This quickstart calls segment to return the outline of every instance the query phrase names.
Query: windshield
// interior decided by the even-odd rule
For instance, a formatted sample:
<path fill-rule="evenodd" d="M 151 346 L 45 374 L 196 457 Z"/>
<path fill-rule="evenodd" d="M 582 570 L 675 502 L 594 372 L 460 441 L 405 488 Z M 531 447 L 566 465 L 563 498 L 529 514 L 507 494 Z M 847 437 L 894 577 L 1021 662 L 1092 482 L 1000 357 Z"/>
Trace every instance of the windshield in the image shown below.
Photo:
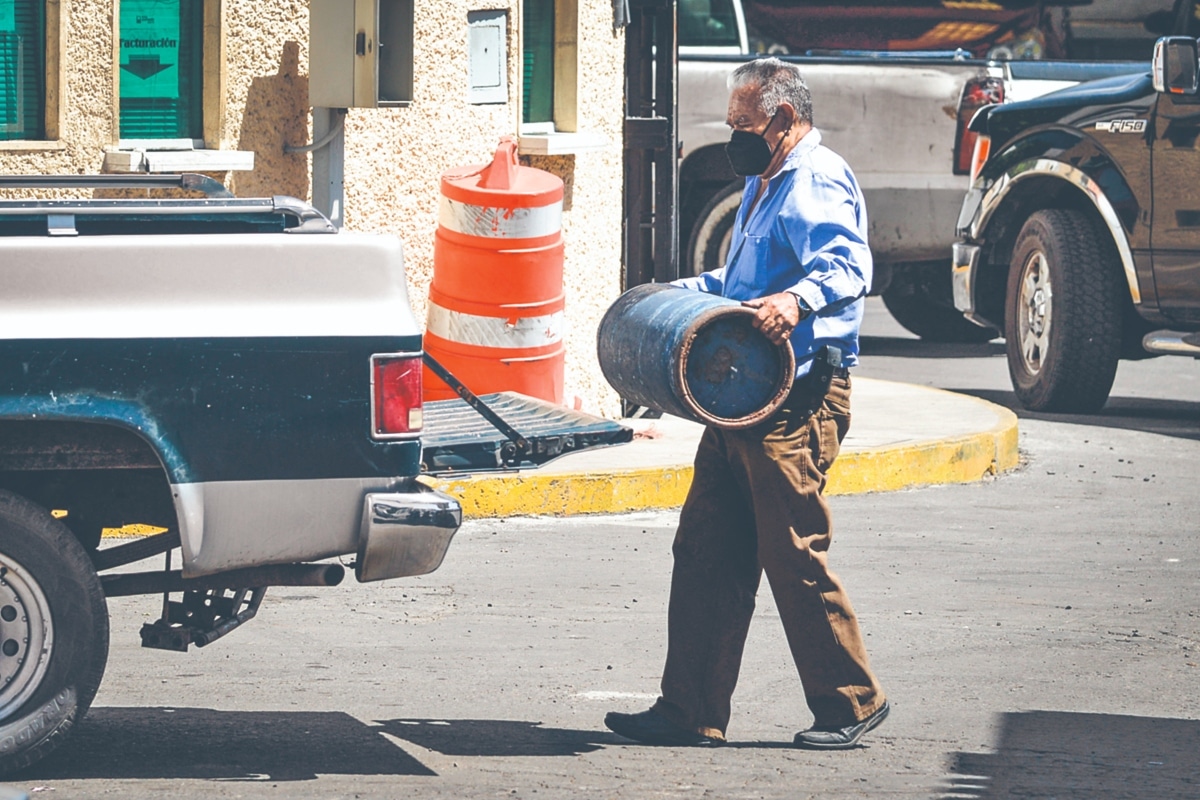
<path fill-rule="evenodd" d="M 1098 0 L 1088 8 L 1073 9 L 1071 14 L 1072 58 L 1087 60 L 1150 60 L 1155 39 L 1160 36 L 1175 35 L 1200 36 L 1200 20 L 1192 0 L 1180 0 L 1174 3 L 1170 0 Z"/>
<path fill-rule="evenodd" d="M 1037 58 L 1062 55 L 1064 37 L 1053 28 L 1051 15 L 1044 14 L 1041 0 L 862 0 L 791 2 L 784 0 L 746 0 L 744 7 L 748 25 L 764 40 L 773 39 L 792 53 L 835 50 L 927 51 L 966 50 L 976 56 Z M 1016 45 L 1001 54 L 990 54 L 991 50 L 1005 41 Z"/>
<path fill-rule="evenodd" d="M 741 44 L 732 0 L 679 0 L 677 13 L 679 46 L 702 46 L 706 47 L 725 46 L 740 47 Z"/>

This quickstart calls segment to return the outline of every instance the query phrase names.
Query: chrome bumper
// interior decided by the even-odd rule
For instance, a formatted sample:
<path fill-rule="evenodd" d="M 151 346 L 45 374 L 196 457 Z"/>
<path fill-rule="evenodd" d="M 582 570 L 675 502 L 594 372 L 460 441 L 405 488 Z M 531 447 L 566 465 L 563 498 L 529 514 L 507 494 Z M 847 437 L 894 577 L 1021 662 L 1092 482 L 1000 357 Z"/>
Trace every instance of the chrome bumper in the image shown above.
<path fill-rule="evenodd" d="M 952 250 L 952 273 L 953 297 L 956 308 L 969 318 L 973 317 L 975 309 L 973 290 L 980 251 L 980 246 L 963 243 L 954 243 Z"/>
<path fill-rule="evenodd" d="M 452 538 L 461 525 L 462 517 L 461 506 L 454 498 L 415 483 L 410 491 L 398 493 L 367 494 L 364 500 L 356 567 L 356 578 L 361 582 L 425 574 L 436 570 L 441 564 Z"/>

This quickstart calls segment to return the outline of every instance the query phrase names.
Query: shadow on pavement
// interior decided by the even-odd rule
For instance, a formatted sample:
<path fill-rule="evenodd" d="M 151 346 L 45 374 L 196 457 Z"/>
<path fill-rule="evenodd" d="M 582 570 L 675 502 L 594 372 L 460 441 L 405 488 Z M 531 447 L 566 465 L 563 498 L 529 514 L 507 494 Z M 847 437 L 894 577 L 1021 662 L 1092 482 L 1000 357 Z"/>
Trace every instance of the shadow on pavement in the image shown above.
<path fill-rule="evenodd" d="M 979 343 L 939 343 L 907 338 L 872 336 L 861 336 L 859 342 L 860 354 L 864 356 L 880 356 L 934 359 L 963 358 L 982 358 L 1005 355 L 1005 344 L 1001 341 L 995 341 Z"/>
<path fill-rule="evenodd" d="M 393 736 L 444 755 L 461 756 L 572 756 L 593 752 L 606 746 L 628 741 L 608 732 L 550 728 L 543 728 L 539 722 L 507 720 L 440 719 L 397 719 L 381 721 L 382 730 Z"/>
<path fill-rule="evenodd" d="M 996 753 L 958 753 L 951 756 L 949 785 L 939 793 L 938 798 L 997 800 L 1004 798 L 1055 798 L 1059 800 L 1115 800 L 1119 798 L 1166 800 L 1192 800 L 1200 795 L 1200 721 L 1081 713 L 1037 711 L 1005 714 Z"/>
<path fill-rule="evenodd" d="M 24 779 L 186 779 L 272 781 L 314 780 L 319 774 L 433 776 L 437 774 L 382 735 L 380 728 L 370 726 L 342 712 L 246 712 L 191 708 L 146 708 L 94 707 L 64 747 L 20 776 Z"/>
<path fill-rule="evenodd" d="M 1013 392 L 981 389 L 955 389 L 954 391 L 983 399 L 1010 409 L 1020 418 L 1145 432 L 1200 441 L 1200 403 L 1149 398 L 1111 397 L 1099 414 L 1055 414 L 1034 412 L 1024 409 L 1017 400 Z"/>
<path fill-rule="evenodd" d="M 388 734 L 444 755 L 455 756 L 576 756 L 615 745 L 668 750 L 677 748 L 642 745 L 608 731 L 591 731 L 568 729 L 544 728 L 537 722 L 494 720 L 397 719 L 379 722 Z M 732 741 L 723 746 L 729 749 L 796 749 L 790 741 Z"/>

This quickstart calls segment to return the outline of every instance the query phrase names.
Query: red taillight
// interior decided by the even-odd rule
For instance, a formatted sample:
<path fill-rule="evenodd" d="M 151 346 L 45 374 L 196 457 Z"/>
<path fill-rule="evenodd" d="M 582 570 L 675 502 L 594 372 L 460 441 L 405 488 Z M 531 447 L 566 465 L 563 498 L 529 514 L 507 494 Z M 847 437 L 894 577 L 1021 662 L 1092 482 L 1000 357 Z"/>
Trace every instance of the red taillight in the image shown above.
<path fill-rule="evenodd" d="M 371 357 L 372 381 L 372 434 L 374 438 L 406 437 L 420 431 L 422 427 L 422 360 L 420 354 L 376 354 Z"/>
<path fill-rule="evenodd" d="M 954 157 L 954 174 L 963 175 L 971 174 L 976 141 L 978 134 L 970 130 L 968 126 L 976 112 L 984 106 L 1004 102 L 1004 85 L 1002 79 L 989 77 L 980 77 L 969 80 L 964 87 L 959 103 L 957 117 L 957 130 Z"/>

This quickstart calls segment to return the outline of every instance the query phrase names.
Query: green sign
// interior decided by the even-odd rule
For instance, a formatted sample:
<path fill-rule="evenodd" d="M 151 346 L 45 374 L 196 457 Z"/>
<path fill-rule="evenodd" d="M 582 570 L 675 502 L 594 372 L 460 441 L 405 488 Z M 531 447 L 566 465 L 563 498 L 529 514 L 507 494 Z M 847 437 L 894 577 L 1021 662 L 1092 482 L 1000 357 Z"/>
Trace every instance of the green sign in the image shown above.
<path fill-rule="evenodd" d="M 16 28 L 15 25 L 15 7 L 17 0 L 0 0 L 0 32 L 14 32 Z"/>
<path fill-rule="evenodd" d="M 120 7 L 120 60 L 121 74 L 120 97 L 125 98 L 159 98 L 177 100 L 180 95 L 179 67 L 180 61 L 180 0 L 122 0 Z"/>

